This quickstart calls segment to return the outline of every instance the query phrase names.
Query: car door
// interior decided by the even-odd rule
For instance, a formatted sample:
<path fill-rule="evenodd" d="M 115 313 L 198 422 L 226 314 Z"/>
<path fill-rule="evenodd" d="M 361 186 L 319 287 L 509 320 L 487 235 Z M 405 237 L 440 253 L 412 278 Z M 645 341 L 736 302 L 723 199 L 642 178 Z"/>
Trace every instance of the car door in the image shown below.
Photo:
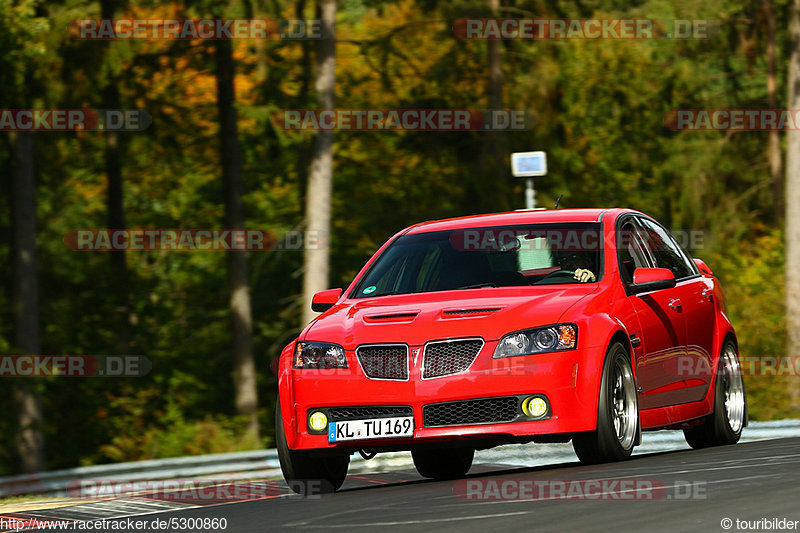
<path fill-rule="evenodd" d="M 677 299 L 677 291 L 673 288 L 669 288 L 628 296 L 629 301 L 635 312 L 640 330 L 629 332 L 636 352 L 639 344 L 637 363 L 637 383 L 640 388 L 639 405 L 641 409 L 650 409 L 673 404 L 676 390 L 681 389 L 683 385 L 676 373 L 667 371 L 671 366 L 675 367 L 686 356 L 685 345 L 685 327 L 683 315 L 677 312 L 673 302 Z M 618 250 L 619 270 L 623 284 L 628 285 L 632 282 L 634 269 L 640 267 L 656 267 L 655 258 L 643 239 L 644 233 L 634 217 L 630 217 L 623 220 L 618 231 Z"/>
<path fill-rule="evenodd" d="M 685 330 L 683 337 L 683 343 L 685 347 L 685 358 L 665 367 L 664 371 L 677 377 L 681 388 L 673 396 L 676 403 L 696 401 L 704 398 L 713 373 L 711 367 L 713 344 L 716 320 L 715 307 L 712 297 L 712 282 L 701 275 L 695 264 L 667 230 L 651 219 L 642 217 L 639 221 L 645 237 L 645 244 L 651 251 L 658 267 L 670 269 L 675 275 L 676 283 L 672 305 L 673 311 L 682 316 Z"/>

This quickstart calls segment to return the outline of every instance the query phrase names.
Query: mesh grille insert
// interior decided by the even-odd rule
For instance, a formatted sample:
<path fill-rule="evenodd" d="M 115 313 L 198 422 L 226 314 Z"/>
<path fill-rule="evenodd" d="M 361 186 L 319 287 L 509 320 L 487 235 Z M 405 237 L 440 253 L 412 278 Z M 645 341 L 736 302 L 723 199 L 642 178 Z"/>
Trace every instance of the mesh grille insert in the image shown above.
<path fill-rule="evenodd" d="M 390 345 L 374 345 L 358 347 L 356 353 L 358 359 L 366 375 L 371 379 L 408 380 L 408 347 L 404 345 L 392 344 Z"/>
<path fill-rule="evenodd" d="M 518 397 L 501 397 L 430 404 L 423 407 L 423 414 L 424 426 L 428 427 L 509 422 L 513 421 L 518 415 Z"/>
<path fill-rule="evenodd" d="M 445 341 L 428 343 L 425 348 L 423 374 L 423 378 L 439 377 L 458 373 L 467 370 L 475 359 L 483 344 L 481 339 L 469 339 L 467 340 Z"/>

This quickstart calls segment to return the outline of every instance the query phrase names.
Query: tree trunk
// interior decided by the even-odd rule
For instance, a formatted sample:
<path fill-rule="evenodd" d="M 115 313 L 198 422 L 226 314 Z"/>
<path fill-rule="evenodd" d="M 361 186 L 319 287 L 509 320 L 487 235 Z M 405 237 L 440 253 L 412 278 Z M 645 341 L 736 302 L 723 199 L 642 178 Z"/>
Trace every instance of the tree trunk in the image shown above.
<path fill-rule="evenodd" d="M 310 171 L 306 196 L 306 229 L 310 237 L 306 241 L 303 287 L 303 326 L 311 321 L 316 315 L 310 308 L 310 302 L 314 293 L 328 288 L 329 278 L 331 200 L 332 193 L 333 134 L 329 131 L 318 131 L 312 149 Z M 317 61 L 316 88 L 320 104 L 323 109 L 333 109 L 334 101 L 335 71 L 335 38 L 334 29 L 337 5 L 335 0 L 318 0 L 318 17 L 321 21 L 321 38 L 317 44 Z"/>
<path fill-rule="evenodd" d="M 41 354 L 37 270 L 35 186 L 33 133 L 13 133 L 12 138 L 12 171 L 11 188 L 13 284 L 14 288 L 13 309 L 16 347 L 24 353 L 37 355 Z M 19 426 L 16 442 L 16 449 L 23 472 L 32 473 L 44 470 L 44 437 L 41 429 L 42 419 L 42 408 L 39 396 L 29 385 L 20 383 L 13 386 L 12 396 L 18 414 Z"/>
<path fill-rule="evenodd" d="M 492 110 L 501 110 L 503 107 L 503 79 L 501 50 L 502 42 L 499 40 L 487 40 L 488 54 L 489 80 L 489 108 Z M 492 177 L 496 179 L 502 176 L 507 176 L 507 173 L 503 173 L 506 166 L 506 156 L 503 145 L 503 137 L 501 132 L 492 132 L 490 135 L 490 142 L 492 153 L 495 163 L 495 171 L 497 175 Z M 497 17 L 500 4 L 499 0 L 487 0 L 489 8 L 493 17 Z"/>
<path fill-rule="evenodd" d="M 230 296 L 229 304 L 233 350 L 235 402 L 237 413 L 248 416 L 247 433 L 254 439 L 259 439 L 259 426 L 257 414 L 258 403 L 255 365 L 252 342 L 252 319 L 245 251 L 228 250 L 227 255 L 227 267 Z M 243 229 L 245 225 L 242 197 L 243 189 L 241 174 L 240 148 L 238 138 L 234 85 L 234 65 L 231 42 L 227 40 L 220 40 L 215 43 L 215 54 L 217 69 L 218 108 L 219 112 L 223 191 L 225 206 L 225 229 Z"/>
<path fill-rule="evenodd" d="M 489 104 L 491 110 L 502 109 L 503 104 L 502 91 L 503 80 L 501 50 L 501 40 L 491 39 L 487 41 L 488 51 L 489 79 Z M 487 0 L 489 8 L 493 17 L 497 17 L 500 4 L 499 0 Z"/>
<path fill-rule="evenodd" d="M 301 76 L 300 88 L 296 99 L 299 107 L 306 108 L 310 99 L 310 82 L 312 74 L 312 68 L 311 64 L 312 56 L 312 41 L 304 39 L 299 42 L 302 52 L 299 64 Z M 307 150 L 304 146 L 297 150 L 297 165 L 298 173 L 310 167 L 310 161 L 311 143 Z M 296 0 L 295 7 L 295 17 L 299 20 L 305 20 L 306 0 Z M 305 202 L 307 191 L 308 181 L 299 180 L 299 189 L 301 201 Z"/>
<path fill-rule="evenodd" d="M 776 25 L 771 0 L 762 0 L 762 5 L 766 26 L 767 47 L 766 51 L 767 59 L 767 85 L 768 105 L 769 109 L 776 109 L 778 105 L 777 100 L 776 51 Z M 783 175 L 780 139 L 780 132 L 774 129 L 769 132 L 767 153 L 773 187 L 774 203 L 774 216 L 776 221 L 781 221 L 784 214 L 783 187 Z"/>
<path fill-rule="evenodd" d="M 501 185 L 511 179 L 509 168 L 509 156 L 506 141 L 506 133 L 499 131 L 491 131 L 486 133 L 486 161 L 490 162 L 487 176 L 474 175 L 479 180 L 474 186 L 478 195 L 478 205 L 481 210 L 502 210 L 508 207 L 507 189 Z M 489 110 L 503 110 L 503 93 L 502 44 L 500 40 L 491 39 L 486 41 L 487 45 L 487 55 L 488 77 L 487 87 L 489 106 Z M 499 17 L 500 0 L 487 0 L 487 5 L 491 17 Z"/>
<path fill-rule="evenodd" d="M 117 229 L 121 230 L 126 228 L 123 197 L 122 158 L 122 139 L 117 131 L 105 131 L 105 163 L 107 182 L 107 208 L 109 229 Z M 128 273 L 126 265 L 126 251 L 113 249 L 110 253 L 110 264 L 112 275 L 112 284 L 110 295 L 114 305 L 115 331 L 117 349 L 122 353 L 127 353 L 130 337 L 130 326 L 128 292 Z M 114 74 L 110 74 L 103 91 L 103 106 L 107 109 L 120 109 L 121 101 L 117 80 Z M 115 14 L 114 0 L 101 0 L 101 14 L 104 19 L 112 19 Z M 112 42 L 108 41 L 105 46 L 110 47 Z"/>
<path fill-rule="evenodd" d="M 129 286 L 125 250 L 111 250 L 109 259 L 112 277 L 109 295 L 114 307 L 114 320 L 117 351 L 123 354 L 128 353 L 130 346 L 130 311 L 128 295 Z M 121 230 L 126 228 L 123 198 L 123 187 L 121 165 L 121 139 L 118 132 L 106 131 L 105 161 L 107 180 L 107 202 L 108 228 L 114 230 Z M 117 88 L 115 84 L 111 92 L 116 94 L 119 103 Z M 113 109 L 119 109 L 118 105 L 106 107 Z"/>
<path fill-rule="evenodd" d="M 787 143 L 786 172 L 786 223 L 785 228 L 786 250 L 786 261 L 785 272 L 787 342 L 787 355 L 794 356 L 800 354 L 800 131 L 793 129 L 786 131 Z M 800 0 L 793 0 L 790 13 L 791 52 L 788 75 L 788 94 L 787 108 L 793 110 L 800 109 Z M 792 408 L 797 412 L 800 408 L 800 382 L 792 379 L 791 392 Z"/>

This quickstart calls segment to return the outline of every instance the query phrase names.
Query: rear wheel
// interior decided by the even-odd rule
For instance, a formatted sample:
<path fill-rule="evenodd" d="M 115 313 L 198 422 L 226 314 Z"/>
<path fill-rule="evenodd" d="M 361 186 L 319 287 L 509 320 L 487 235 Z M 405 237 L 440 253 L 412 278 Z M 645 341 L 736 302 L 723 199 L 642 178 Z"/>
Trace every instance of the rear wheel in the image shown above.
<path fill-rule="evenodd" d="M 284 478 L 292 490 L 300 494 L 315 494 L 335 491 L 342 485 L 345 480 L 350 460 L 349 455 L 325 457 L 317 457 L 306 451 L 292 450 L 287 445 L 280 407 L 280 401 L 277 402 L 275 426 L 277 449 L 281 468 Z"/>
<path fill-rule="evenodd" d="M 468 472 L 471 467 L 474 456 L 474 449 L 470 448 L 441 448 L 437 449 L 420 449 L 411 451 L 414 464 L 419 474 L 424 477 L 441 480 L 461 478 Z"/>
<path fill-rule="evenodd" d="M 577 435 L 573 439 L 573 449 L 582 463 L 596 463 L 617 461 L 629 458 L 636 443 L 639 430 L 639 418 L 637 393 L 628 351 L 621 343 L 614 343 L 607 353 L 602 374 L 598 407 L 597 430 Z"/>
<path fill-rule="evenodd" d="M 691 447 L 696 449 L 714 446 L 734 444 L 739 441 L 746 419 L 746 399 L 741 369 L 735 344 L 730 340 L 725 343 L 720 357 L 717 375 L 715 382 L 715 393 L 714 412 L 705 419 L 702 424 L 696 427 L 683 430 L 687 442 Z"/>

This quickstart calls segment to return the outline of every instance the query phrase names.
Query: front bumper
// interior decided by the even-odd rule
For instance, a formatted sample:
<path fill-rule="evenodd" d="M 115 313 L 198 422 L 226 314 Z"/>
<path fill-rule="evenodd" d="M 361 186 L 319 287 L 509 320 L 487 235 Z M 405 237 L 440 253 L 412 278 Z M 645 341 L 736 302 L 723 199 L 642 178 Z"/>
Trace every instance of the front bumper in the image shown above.
<path fill-rule="evenodd" d="M 288 446 L 293 449 L 324 450 L 367 448 L 371 450 L 409 449 L 415 446 L 459 439 L 481 439 L 497 443 L 516 442 L 525 437 L 571 433 L 594 430 L 596 426 L 597 399 L 604 352 L 602 348 L 492 359 L 497 342 L 486 342 L 469 370 L 463 373 L 431 379 L 421 379 L 420 360 L 410 362 L 409 380 L 403 381 L 369 379 L 364 373 L 352 352 L 348 352 L 348 369 L 301 370 L 284 367 L 281 372 L 280 395 Z M 409 406 L 413 414 L 415 425 L 413 437 L 397 439 L 374 439 L 329 443 L 327 434 L 316 434 L 307 426 L 308 413 L 316 409 L 364 406 Z M 424 406 L 445 402 L 527 395 L 540 395 L 547 398 L 551 409 L 546 419 L 532 420 L 521 417 L 511 422 L 485 422 L 472 424 L 426 427 L 423 412 Z"/>

